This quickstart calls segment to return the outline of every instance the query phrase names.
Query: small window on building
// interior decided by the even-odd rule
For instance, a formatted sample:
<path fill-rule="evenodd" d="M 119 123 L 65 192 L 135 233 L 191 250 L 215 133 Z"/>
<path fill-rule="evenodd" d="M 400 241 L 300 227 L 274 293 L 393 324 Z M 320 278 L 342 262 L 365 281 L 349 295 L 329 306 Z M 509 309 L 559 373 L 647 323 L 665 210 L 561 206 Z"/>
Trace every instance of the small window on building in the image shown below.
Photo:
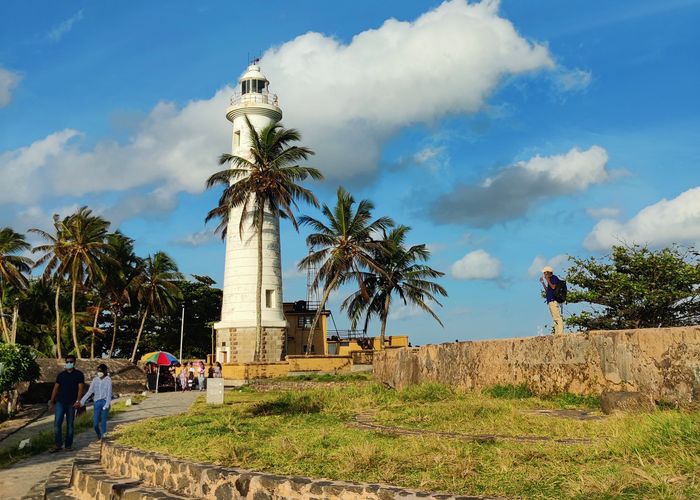
<path fill-rule="evenodd" d="M 313 321 L 313 316 L 309 316 L 302 315 L 298 316 L 298 325 L 297 323 L 298 328 L 302 328 L 307 329 L 311 327 L 312 319 Z"/>
<path fill-rule="evenodd" d="M 240 130 L 236 130 L 234 133 L 234 137 L 233 144 L 234 148 L 236 148 L 240 146 L 241 134 Z"/>
<path fill-rule="evenodd" d="M 226 347 L 226 342 L 222 342 L 221 345 L 222 347 Z"/>
<path fill-rule="evenodd" d="M 274 294 L 274 290 L 266 290 L 265 295 L 265 300 L 266 308 L 272 308 L 273 306 Z"/>
<path fill-rule="evenodd" d="M 241 90 L 242 94 L 246 94 L 250 92 L 251 90 L 251 82 L 250 80 L 246 80 L 242 82 L 241 83 Z"/>

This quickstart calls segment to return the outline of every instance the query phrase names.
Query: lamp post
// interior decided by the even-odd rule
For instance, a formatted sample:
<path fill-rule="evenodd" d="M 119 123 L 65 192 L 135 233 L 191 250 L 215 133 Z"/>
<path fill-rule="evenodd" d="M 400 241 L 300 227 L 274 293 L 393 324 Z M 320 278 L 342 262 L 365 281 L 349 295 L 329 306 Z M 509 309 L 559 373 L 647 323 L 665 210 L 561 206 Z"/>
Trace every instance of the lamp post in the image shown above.
<path fill-rule="evenodd" d="M 183 302 L 182 306 L 181 325 L 180 347 L 179 353 L 179 357 L 180 365 L 182 365 L 183 349 L 184 327 L 185 308 L 185 304 Z"/>

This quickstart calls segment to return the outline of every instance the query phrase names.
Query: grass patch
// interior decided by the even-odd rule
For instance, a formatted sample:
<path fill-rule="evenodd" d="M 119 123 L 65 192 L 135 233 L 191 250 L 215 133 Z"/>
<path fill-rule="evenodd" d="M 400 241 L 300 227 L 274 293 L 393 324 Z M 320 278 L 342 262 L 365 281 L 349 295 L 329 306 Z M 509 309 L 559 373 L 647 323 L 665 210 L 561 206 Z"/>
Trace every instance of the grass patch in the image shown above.
<path fill-rule="evenodd" d="M 366 482 L 380 482 L 424 490 L 445 491 L 457 494 L 535 498 L 700 498 L 700 414 L 675 410 L 583 421 L 533 414 L 532 409 L 588 406 L 591 400 L 568 397 L 500 397 L 517 391 L 504 390 L 495 397 L 486 392 L 459 392 L 433 383 L 394 392 L 372 382 L 357 382 L 339 386 L 290 391 L 251 392 L 227 391 L 225 406 L 208 406 L 200 399 L 187 415 L 151 420 L 124 428 L 116 438 L 126 445 L 185 458 L 278 473 Z M 380 424 L 416 429 L 443 430 L 464 433 L 524 434 L 551 437 L 589 437 L 592 445 L 563 445 L 552 442 L 531 443 L 500 441 L 482 443 L 420 435 L 389 435 L 352 427 L 354 414 L 371 412 Z"/>
<path fill-rule="evenodd" d="M 305 393 L 286 392 L 281 395 L 273 399 L 256 403 L 250 408 L 250 414 L 254 416 L 273 415 L 291 415 L 300 414 L 319 413 L 323 407 L 323 403 L 322 398 L 312 396 Z"/>
<path fill-rule="evenodd" d="M 525 384 L 517 385 L 507 384 L 509 385 L 497 385 L 483 390 L 483 392 L 496 399 L 526 399 L 535 396 Z"/>
<path fill-rule="evenodd" d="M 295 376 L 291 376 L 275 379 L 275 381 L 283 380 L 284 381 L 302 381 L 325 382 L 348 382 L 367 381 L 372 379 L 372 375 L 369 373 L 350 373 L 328 374 L 309 373 Z"/>

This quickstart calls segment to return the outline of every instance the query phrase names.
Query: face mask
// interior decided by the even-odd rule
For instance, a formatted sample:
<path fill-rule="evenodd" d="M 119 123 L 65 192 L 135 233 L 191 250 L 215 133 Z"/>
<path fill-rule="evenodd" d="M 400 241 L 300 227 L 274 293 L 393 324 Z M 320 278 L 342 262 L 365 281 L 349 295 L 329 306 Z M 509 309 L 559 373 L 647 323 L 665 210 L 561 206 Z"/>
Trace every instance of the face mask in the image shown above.
<path fill-rule="evenodd" d="M 68 369 L 73 369 L 74 367 L 74 363 L 70 362 L 66 362 L 65 364 L 65 368 Z"/>
<path fill-rule="evenodd" d="M 105 373 L 101 372 L 98 372 L 97 375 L 100 379 L 101 378 L 105 377 Z"/>

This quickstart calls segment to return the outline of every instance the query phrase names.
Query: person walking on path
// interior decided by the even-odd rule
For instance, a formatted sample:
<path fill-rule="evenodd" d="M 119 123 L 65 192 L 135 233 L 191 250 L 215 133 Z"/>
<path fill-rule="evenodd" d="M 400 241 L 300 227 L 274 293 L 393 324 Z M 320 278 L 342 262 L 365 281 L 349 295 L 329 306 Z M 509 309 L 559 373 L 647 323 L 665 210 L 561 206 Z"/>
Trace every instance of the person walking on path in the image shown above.
<path fill-rule="evenodd" d="M 76 406 L 84 406 L 91 395 L 94 397 L 93 412 L 93 427 L 97 435 L 98 440 L 104 439 L 107 429 L 107 420 L 112 398 L 112 380 L 108 374 L 108 367 L 104 364 L 100 364 L 97 369 L 97 375 L 92 381 L 88 390 Z"/>
<path fill-rule="evenodd" d="M 560 303 L 555 298 L 555 290 L 561 281 L 553 272 L 553 268 L 549 266 L 545 266 L 542 270 L 543 276 L 540 278 L 540 282 L 543 286 L 545 290 L 547 304 L 554 323 L 554 335 L 563 335 L 563 322 Z"/>
<path fill-rule="evenodd" d="M 72 451 L 74 432 L 75 406 L 79 402 L 84 391 L 84 374 L 75 368 L 76 358 L 72 354 L 65 357 L 65 370 L 58 374 L 49 403 L 49 411 L 54 411 L 54 428 L 55 446 L 49 451 L 53 453 L 61 450 L 65 446 L 65 451 Z M 63 439 L 62 430 L 64 418 L 66 422 L 66 430 L 65 443 Z"/>

